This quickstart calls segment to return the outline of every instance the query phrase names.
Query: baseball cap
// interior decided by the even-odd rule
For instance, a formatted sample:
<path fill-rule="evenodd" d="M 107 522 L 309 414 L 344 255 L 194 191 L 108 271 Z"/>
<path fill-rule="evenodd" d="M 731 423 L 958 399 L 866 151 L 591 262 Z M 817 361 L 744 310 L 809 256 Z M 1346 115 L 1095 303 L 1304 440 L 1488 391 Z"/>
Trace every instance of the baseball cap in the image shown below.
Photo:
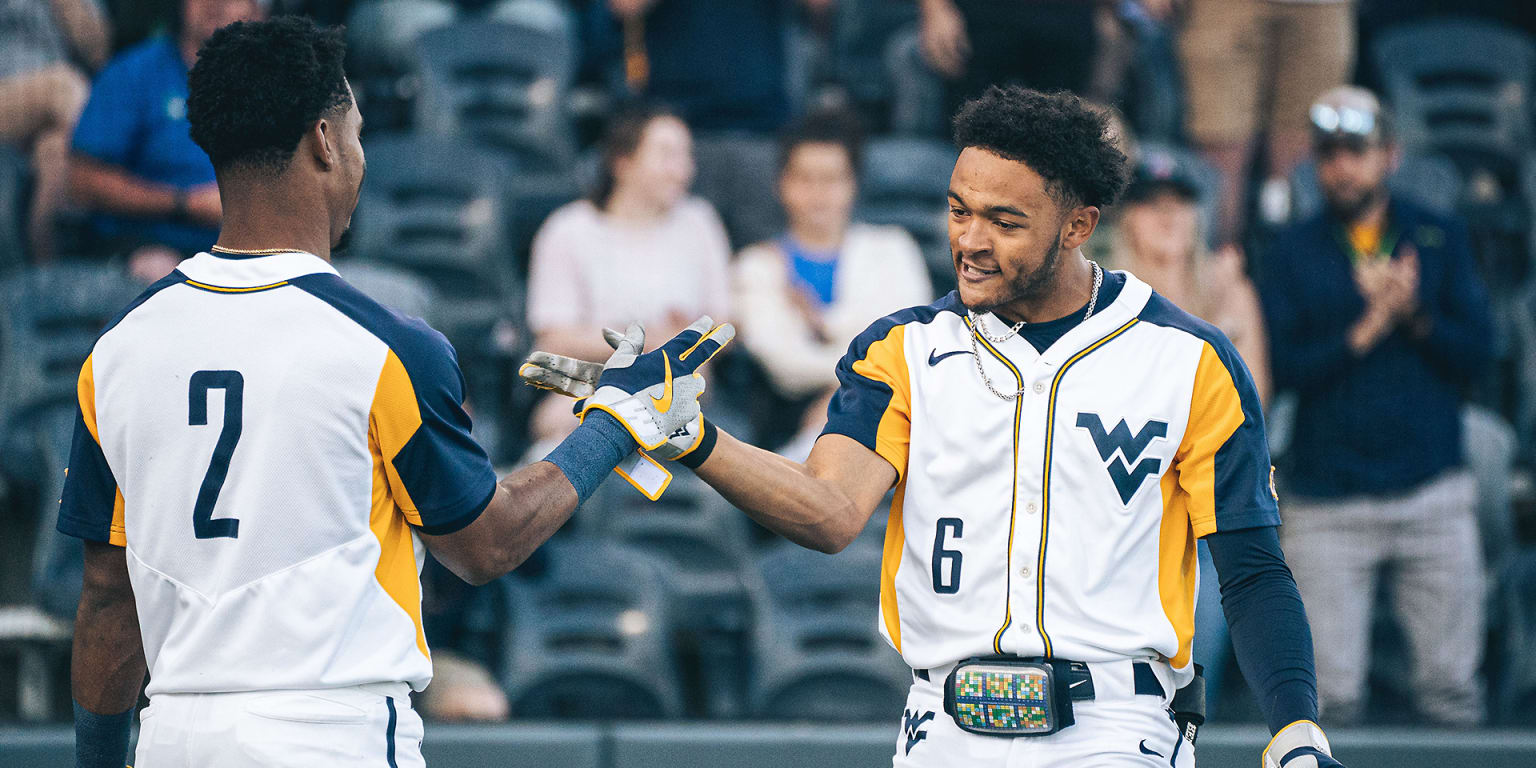
<path fill-rule="evenodd" d="M 1198 201 L 1200 190 L 1187 164 L 1175 155 L 1164 150 L 1152 148 L 1144 149 L 1133 172 L 1132 178 L 1122 198 L 1125 203 L 1144 202 L 1165 191 L 1170 191 L 1191 202 Z"/>
<path fill-rule="evenodd" d="M 1341 144 L 1361 148 L 1372 142 L 1380 142 L 1388 136 L 1387 117 L 1378 98 L 1371 91 L 1355 86 L 1340 86 L 1327 91 L 1314 102 L 1308 113 L 1315 145 L 1321 147 Z"/>

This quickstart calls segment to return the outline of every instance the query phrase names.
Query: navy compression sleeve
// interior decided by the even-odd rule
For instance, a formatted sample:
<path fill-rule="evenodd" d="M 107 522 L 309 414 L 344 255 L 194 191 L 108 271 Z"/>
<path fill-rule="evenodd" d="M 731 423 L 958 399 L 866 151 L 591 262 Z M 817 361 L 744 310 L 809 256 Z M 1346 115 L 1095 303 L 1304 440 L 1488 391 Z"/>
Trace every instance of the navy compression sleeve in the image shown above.
<path fill-rule="evenodd" d="M 1268 526 L 1213 533 L 1205 537 L 1217 571 L 1224 610 L 1237 659 L 1244 676 L 1255 692 L 1271 734 L 1298 720 L 1317 721 L 1317 701 L 1313 649 L 1310 630 L 1295 581 L 1283 557 L 1275 527 Z"/>

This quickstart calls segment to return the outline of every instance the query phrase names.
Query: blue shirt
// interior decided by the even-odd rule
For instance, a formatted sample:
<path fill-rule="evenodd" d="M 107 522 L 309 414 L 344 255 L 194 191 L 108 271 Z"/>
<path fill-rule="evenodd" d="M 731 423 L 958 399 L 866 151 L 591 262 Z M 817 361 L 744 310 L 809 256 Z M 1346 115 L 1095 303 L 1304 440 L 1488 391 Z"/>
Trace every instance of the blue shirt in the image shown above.
<path fill-rule="evenodd" d="M 818 301 L 824 307 L 831 304 L 835 298 L 835 283 L 838 255 L 836 251 L 829 253 L 811 251 L 802 247 L 793 237 L 786 236 L 781 239 L 781 246 L 789 258 L 791 273 Z"/>
<path fill-rule="evenodd" d="M 175 42 L 160 35 L 117 55 L 98 75 L 75 130 L 72 149 L 76 153 L 116 167 L 149 182 L 170 185 L 186 189 L 215 181 L 214 169 L 204 151 L 191 140 L 186 113 L 188 71 Z M 136 236 L 186 252 L 205 250 L 217 239 L 217 229 L 183 221 L 128 217 L 100 214 L 92 222 L 105 237 Z"/>
<path fill-rule="evenodd" d="M 1396 242 L 1391 258 L 1401 258 L 1409 246 L 1419 254 L 1419 303 L 1430 330 L 1417 338 L 1400 325 L 1362 357 L 1350 352 L 1347 333 L 1367 306 L 1353 279 L 1351 257 L 1340 220 L 1327 211 L 1281 232 L 1264 264 L 1260 285 L 1276 387 L 1298 395 L 1297 421 L 1284 472 L 1292 491 L 1316 499 L 1404 492 L 1461 463 L 1461 389 L 1493 358 L 1492 325 L 1485 288 L 1478 275 L 1465 227 L 1406 201 L 1391 200 L 1385 242 Z"/>

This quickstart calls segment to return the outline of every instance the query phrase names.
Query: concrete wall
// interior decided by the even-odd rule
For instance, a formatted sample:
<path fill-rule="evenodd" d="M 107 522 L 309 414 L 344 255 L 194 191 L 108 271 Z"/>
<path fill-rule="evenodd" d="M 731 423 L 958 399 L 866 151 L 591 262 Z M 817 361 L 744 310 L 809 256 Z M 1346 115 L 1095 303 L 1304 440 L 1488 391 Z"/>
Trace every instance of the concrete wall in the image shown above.
<path fill-rule="evenodd" d="M 844 768 L 889 766 L 898 726 L 820 726 L 768 723 L 695 723 L 618 724 L 614 725 L 526 724 L 499 726 L 428 726 L 424 752 L 432 768 L 788 768 Z M 1416 729 L 1354 729 L 1331 734 L 1336 756 L 1350 768 L 1445 768 L 1449 766 L 1477 766 L 1481 768 L 1529 768 L 1536 765 L 1536 731 L 1447 732 Z M 0 727 L 0 768 L 72 768 L 72 730 L 57 726 L 25 729 Z M 1196 759 L 1201 768 L 1253 768 L 1268 737 L 1258 726 L 1211 726 L 1202 730 Z"/>

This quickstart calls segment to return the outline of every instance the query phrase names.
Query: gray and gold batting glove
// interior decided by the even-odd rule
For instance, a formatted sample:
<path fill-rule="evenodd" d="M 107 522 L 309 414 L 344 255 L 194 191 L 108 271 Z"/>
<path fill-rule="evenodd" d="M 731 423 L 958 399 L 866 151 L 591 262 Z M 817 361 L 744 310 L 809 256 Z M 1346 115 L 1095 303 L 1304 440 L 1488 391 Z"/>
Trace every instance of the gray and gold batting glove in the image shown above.
<path fill-rule="evenodd" d="M 1284 727 L 1276 734 L 1263 752 L 1261 768 L 1343 768 L 1342 764 L 1331 756 L 1331 747 L 1320 726 L 1311 721 L 1299 720 Z"/>
<path fill-rule="evenodd" d="M 624 335 L 604 328 L 604 338 L 616 351 L 604 365 L 544 352 L 533 352 L 518 373 L 530 385 L 580 399 L 574 410 L 581 417 L 594 408 L 603 410 L 618 418 L 644 450 L 634 453 L 617 467 L 616 471 L 651 500 L 659 499 L 673 477 L 656 459 L 679 460 L 695 468 L 713 447 L 715 431 L 703 418 L 697 402 L 704 389 L 704 379 L 696 371 L 735 337 L 734 327 L 727 323 L 717 326 L 706 315 L 652 353 L 638 354 L 644 344 L 643 328 L 634 324 Z"/>
<path fill-rule="evenodd" d="M 601 364 L 543 352 L 534 352 L 519 371 L 521 377 L 530 385 L 579 399 L 591 397 L 596 391 L 605 366 Z M 685 424 L 669 433 L 665 443 L 654 446 L 645 446 L 645 452 L 654 458 L 666 461 L 682 460 L 685 465 L 697 466 L 712 447 L 715 429 L 700 413 Z M 720 351 L 734 336 L 734 326 L 725 324 L 708 332 L 697 344 L 704 355 L 701 365 Z M 617 350 L 627 336 L 606 328 L 602 331 L 606 342 Z M 702 328 L 703 318 L 677 337 Z"/>

